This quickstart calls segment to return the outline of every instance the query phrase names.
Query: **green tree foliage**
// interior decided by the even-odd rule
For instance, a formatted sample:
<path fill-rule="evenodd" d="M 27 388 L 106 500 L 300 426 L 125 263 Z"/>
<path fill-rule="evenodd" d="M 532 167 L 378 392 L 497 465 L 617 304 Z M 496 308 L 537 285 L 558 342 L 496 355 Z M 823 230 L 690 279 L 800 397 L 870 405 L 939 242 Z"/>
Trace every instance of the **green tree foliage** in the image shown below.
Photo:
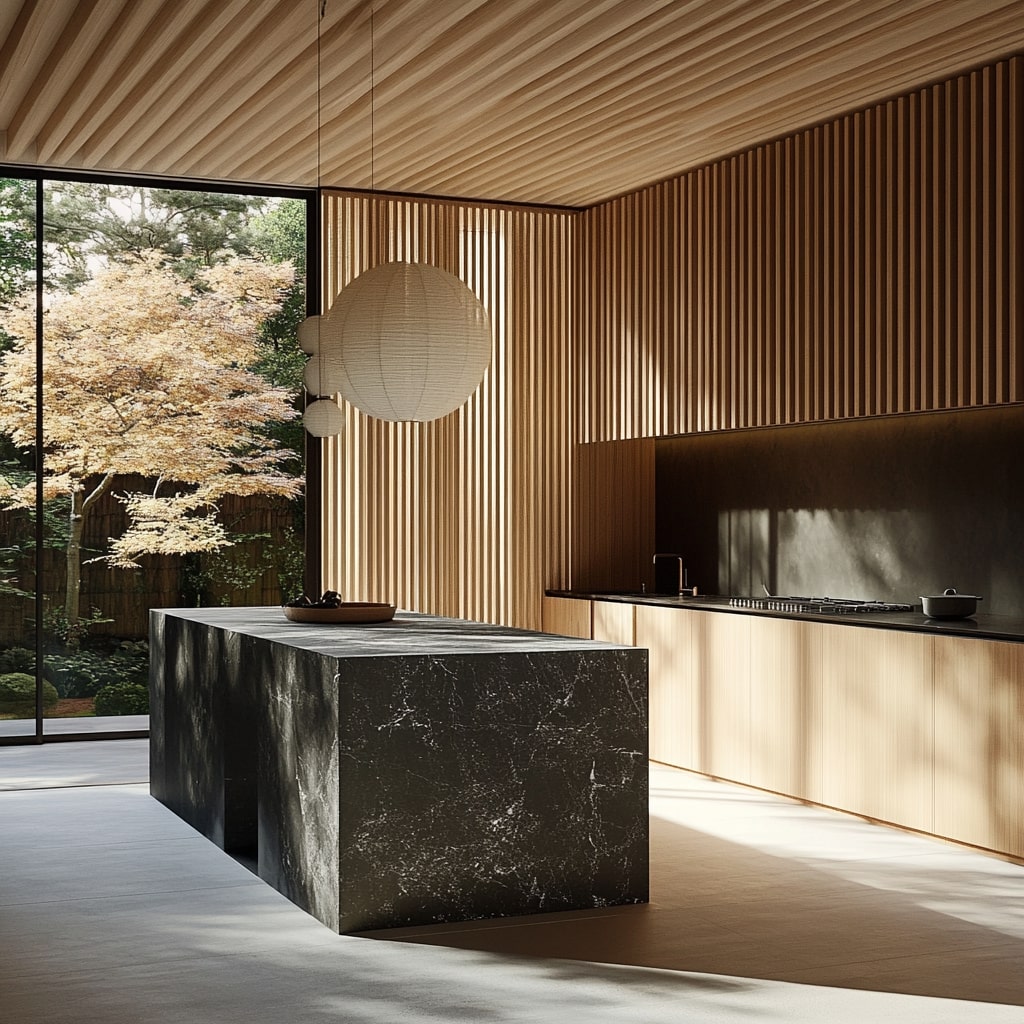
<path fill-rule="evenodd" d="M 295 280 L 287 290 L 278 311 L 261 325 L 261 349 L 251 369 L 279 386 L 293 389 L 298 411 L 302 392 L 302 376 L 306 358 L 294 339 L 298 326 L 306 316 L 305 262 L 306 258 L 306 203 L 296 200 L 282 200 L 270 205 L 249 223 L 249 237 L 253 256 L 273 262 L 287 262 L 296 268 Z M 297 451 L 303 451 L 304 435 L 301 419 L 270 423 L 265 428 L 269 437 L 282 446 Z M 296 528 L 302 532 L 301 509 L 296 509 Z M 295 464 L 296 472 L 301 472 L 301 465 Z"/>
<path fill-rule="evenodd" d="M 33 285 L 36 256 L 35 227 L 35 182 L 29 179 L 0 178 L 0 310 Z M 0 473 L 17 473 L 26 469 L 29 460 L 12 443 L 9 438 L 0 435 Z M 7 560 L 21 554 L 14 546 L 5 546 L 0 556 L 0 593 L 8 592 L 23 593 L 17 589 L 15 571 L 6 567 Z M 0 326 L 0 354 L 13 346 L 13 340 Z"/>
<path fill-rule="evenodd" d="M 253 254 L 274 262 L 290 262 L 295 266 L 297 276 L 305 275 L 306 237 L 306 222 L 305 203 L 295 200 L 282 200 L 270 206 L 252 220 L 250 224 L 250 238 Z"/>
<path fill-rule="evenodd" d="M 44 206 L 44 239 L 53 264 L 53 280 L 66 291 L 86 282 L 97 257 L 123 261 L 156 251 L 164 254 L 180 275 L 192 278 L 200 267 L 208 267 L 229 257 L 250 255 L 249 220 L 268 204 L 265 198 L 218 193 L 77 182 L 55 182 L 47 184 Z"/>
<path fill-rule="evenodd" d="M 27 179 L 0 178 L 0 305 L 5 304 L 28 287 L 33 277 L 35 262 L 35 232 L 34 223 L 35 183 Z"/>

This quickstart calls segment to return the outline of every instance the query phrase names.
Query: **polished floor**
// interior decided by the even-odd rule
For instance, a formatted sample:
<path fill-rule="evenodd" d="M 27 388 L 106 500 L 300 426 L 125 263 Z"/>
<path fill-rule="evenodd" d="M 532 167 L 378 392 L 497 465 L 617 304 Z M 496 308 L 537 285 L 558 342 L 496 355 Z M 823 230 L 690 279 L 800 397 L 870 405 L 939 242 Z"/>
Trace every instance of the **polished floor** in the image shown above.
<path fill-rule="evenodd" d="M 148 795 L 146 740 L 122 740 L 0 748 L 0 1020 L 22 1023 L 100 1024 L 370 1022 L 639 1022 L 643 1024 L 876 1024 L 1024 1024 L 1024 868 L 959 848 L 652 764 L 651 773 L 652 903 L 642 906 L 347 936 L 333 935 L 187 827 Z"/>

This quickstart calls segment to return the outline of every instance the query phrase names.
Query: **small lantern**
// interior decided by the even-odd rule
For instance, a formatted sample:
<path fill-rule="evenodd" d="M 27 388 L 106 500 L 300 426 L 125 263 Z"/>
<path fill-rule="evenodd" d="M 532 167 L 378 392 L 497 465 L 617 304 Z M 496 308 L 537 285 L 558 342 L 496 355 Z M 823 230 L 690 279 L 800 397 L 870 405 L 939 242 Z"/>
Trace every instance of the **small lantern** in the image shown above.
<path fill-rule="evenodd" d="M 307 362 L 303 370 L 303 382 L 305 390 L 311 395 L 318 396 L 325 396 L 338 394 L 342 383 L 342 369 L 340 365 L 339 352 L 326 349 L 311 357 Z"/>
<path fill-rule="evenodd" d="M 319 341 L 321 326 L 321 316 L 309 316 L 299 324 L 297 330 L 297 338 L 300 349 L 307 354 L 316 354 L 319 349 Z"/>
<path fill-rule="evenodd" d="M 328 399 L 318 399 L 307 406 L 303 415 L 303 425 L 307 432 L 314 436 L 321 437 L 336 435 L 342 432 L 344 420 L 341 410 L 335 401 Z"/>

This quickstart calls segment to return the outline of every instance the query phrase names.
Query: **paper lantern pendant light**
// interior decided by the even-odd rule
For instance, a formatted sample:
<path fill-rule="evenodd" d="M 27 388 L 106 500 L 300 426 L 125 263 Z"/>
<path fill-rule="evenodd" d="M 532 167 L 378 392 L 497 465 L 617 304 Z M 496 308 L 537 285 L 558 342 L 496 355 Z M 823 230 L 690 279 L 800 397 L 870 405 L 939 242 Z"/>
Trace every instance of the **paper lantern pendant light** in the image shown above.
<path fill-rule="evenodd" d="M 305 390 L 311 395 L 320 396 L 328 396 L 338 393 L 341 382 L 341 369 L 337 351 L 322 351 L 309 359 L 303 368 L 303 382 Z"/>
<path fill-rule="evenodd" d="M 321 318 L 317 316 L 309 316 L 298 325 L 297 332 L 297 339 L 300 349 L 307 354 L 314 354 L 318 352 L 321 326 Z"/>
<path fill-rule="evenodd" d="M 465 402 L 478 386 L 491 360 L 492 338 L 489 317 L 476 296 L 458 277 L 437 267 L 424 263 L 388 262 L 364 271 L 340 292 L 330 312 L 321 321 L 321 354 L 331 353 L 331 383 L 337 382 L 340 394 L 362 412 L 385 421 L 428 421 L 447 415 Z M 334 378 L 334 367 L 341 372 Z"/>
<path fill-rule="evenodd" d="M 303 415 L 303 426 L 309 434 L 319 437 L 325 437 L 339 434 L 343 430 L 344 420 L 341 410 L 335 401 L 328 399 L 319 399 L 309 404 L 306 408 Z"/>

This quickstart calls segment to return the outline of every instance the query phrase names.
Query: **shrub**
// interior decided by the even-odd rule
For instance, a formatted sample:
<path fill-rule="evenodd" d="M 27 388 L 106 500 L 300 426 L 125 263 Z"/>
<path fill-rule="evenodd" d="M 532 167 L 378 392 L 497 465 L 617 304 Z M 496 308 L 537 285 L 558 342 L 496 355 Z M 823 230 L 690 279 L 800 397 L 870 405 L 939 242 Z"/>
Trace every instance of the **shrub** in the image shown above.
<path fill-rule="evenodd" d="M 33 674 L 35 670 L 35 652 L 23 647 L 10 647 L 0 651 L 0 675 L 11 673 L 22 673 Z"/>
<path fill-rule="evenodd" d="M 123 680 L 124 673 L 111 663 L 109 656 L 98 652 L 77 650 L 63 654 L 49 655 L 46 660 L 48 673 L 53 680 L 60 694 L 65 697 L 93 697 L 104 687 Z"/>
<path fill-rule="evenodd" d="M 35 712 L 35 688 L 36 682 L 34 676 L 21 672 L 16 672 L 0 675 L 0 714 L 13 714 L 19 716 L 32 716 Z M 56 690 L 53 685 L 44 680 L 42 686 L 44 708 L 51 708 L 56 705 L 59 698 Z"/>
<path fill-rule="evenodd" d="M 46 660 L 46 671 L 63 697 L 95 697 L 103 688 L 123 683 L 148 684 L 148 644 L 144 641 L 123 641 L 115 650 L 107 652 L 95 650 L 69 650 L 63 653 L 49 655 Z"/>
<path fill-rule="evenodd" d="M 136 683 L 122 682 L 103 687 L 95 696 L 95 712 L 97 716 L 112 716 L 149 714 L 149 699 L 148 688 Z"/>

